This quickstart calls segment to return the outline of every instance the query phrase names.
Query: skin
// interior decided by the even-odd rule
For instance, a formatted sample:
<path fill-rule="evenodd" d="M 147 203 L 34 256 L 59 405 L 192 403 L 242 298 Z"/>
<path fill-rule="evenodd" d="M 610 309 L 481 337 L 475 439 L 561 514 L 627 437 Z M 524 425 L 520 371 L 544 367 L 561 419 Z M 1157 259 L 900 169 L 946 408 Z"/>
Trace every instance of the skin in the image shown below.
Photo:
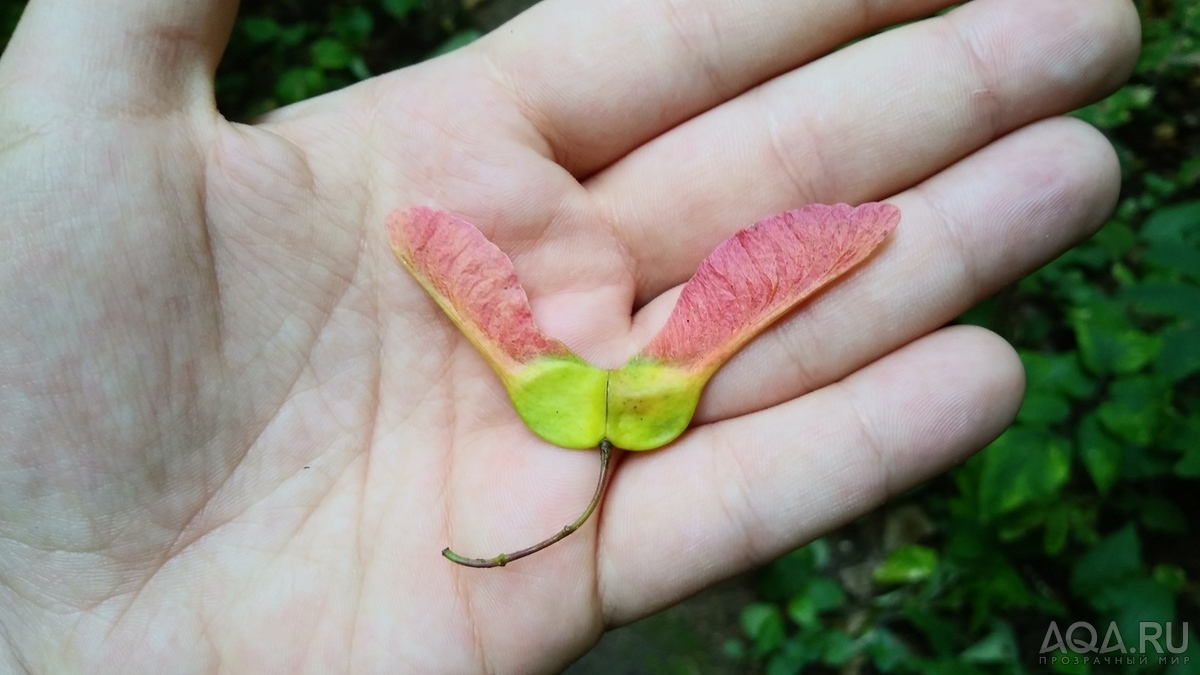
<path fill-rule="evenodd" d="M 558 669 L 585 651 L 607 627 L 634 620 L 807 541 L 977 451 L 1010 422 L 1023 391 L 1020 364 L 1007 344 L 978 328 L 941 328 L 951 317 L 1095 231 L 1115 202 L 1119 178 L 1113 151 L 1096 131 L 1058 115 L 1109 93 L 1128 75 L 1137 51 L 1138 19 L 1126 0 L 978 0 L 945 16 L 880 34 L 818 61 L 834 45 L 942 7 L 934 1 L 871 2 L 550 0 L 463 52 L 274 113 L 255 126 L 230 125 L 214 112 L 210 86 L 236 7 L 220 0 L 33 0 L 0 64 L 0 518 L 0 670 L 46 672 L 532 672 Z M 680 285 L 718 242 L 749 220 L 806 202 L 892 201 L 905 220 L 880 255 L 740 352 L 709 384 L 692 430 L 664 451 L 623 456 L 599 518 L 554 548 L 499 570 L 467 570 L 438 556 L 446 542 L 470 553 L 510 550 L 547 535 L 576 516 L 594 487 L 596 455 L 552 448 L 526 431 L 486 363 L 394 262 L 378 226 L 396 205 L 433 202 L 472 221 L 513 258 L 541 327 L 593 363 L 612 368 L 642 346 L 664 321 Z"/>

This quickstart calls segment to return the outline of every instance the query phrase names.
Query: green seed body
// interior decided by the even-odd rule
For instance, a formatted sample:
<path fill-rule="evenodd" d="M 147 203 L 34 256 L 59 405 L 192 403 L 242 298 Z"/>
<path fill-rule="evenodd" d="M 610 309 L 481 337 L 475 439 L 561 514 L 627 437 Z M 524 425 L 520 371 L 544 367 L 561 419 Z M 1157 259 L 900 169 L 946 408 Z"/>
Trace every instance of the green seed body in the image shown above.
<path fill-rule="evenodd" d="M 707 379 L 660 362 L 648 360 L 633 360 L 621 368 L 611 372 L 609 378 L 606 435 L 615 447 L 627 450 L 652 450 L 667 444 L 679 436 L 687 427 L 694 413 L 700 394 Z"/>
<path fill-rule="evenodd" d="M 571 449 L 596 449 L 605 434 L 605 401 L 608 373 L 575 357 L 540 357 L 524 366 L 504 380 L 518 415 L 534 433 L 552 444 Z"/>
<path fill-rule="evenodd" d="M 616 448 L 630 450 L 650 450 L 663 446 L 678 437 L 688 426 L 706 379 L 656 361 L 634 359 L 618 370 L 604 371 L 574 357 L 543 357 L 532 362 L 507 379 L 506 384 L 518 414 L 534 433 L 553 444 L 566 448 L 593 449 L 606 437 Z"/>

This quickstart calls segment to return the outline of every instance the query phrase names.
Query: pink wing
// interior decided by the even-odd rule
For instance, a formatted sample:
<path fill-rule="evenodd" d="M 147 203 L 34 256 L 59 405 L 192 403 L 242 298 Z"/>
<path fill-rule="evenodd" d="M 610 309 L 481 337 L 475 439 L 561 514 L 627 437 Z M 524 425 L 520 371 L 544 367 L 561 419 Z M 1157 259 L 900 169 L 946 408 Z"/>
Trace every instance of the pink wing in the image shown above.
<path fill-rule="evenodd" d="M 694 277 L 687 283 L 663 330 L 641 351 L 641 356 L 674 364 L 691 371 L 713 371 L 741 347 L 795 305 L 865 259 L 891 233 L 901 219 L 899 209 L 886 203 L 868 203 L 855 208 L 845 205 L 813 205 L 765 218 L 722 243 L 701 265 Z"/>
<path fill-rule="evenodd" d="M 561 342 L 545 336 L 534 323 L 527 296 L 520 284 L 510 259 L 473 225 L 448 213 L 425 207 L 414 207 L 395 211 L 387 219 L 387 228 L 393 252 L 405 267 L 430 294 L 452 320 L 499 371 L 506 372 L 539 356 L 570 354 L 570 350 Z"/>

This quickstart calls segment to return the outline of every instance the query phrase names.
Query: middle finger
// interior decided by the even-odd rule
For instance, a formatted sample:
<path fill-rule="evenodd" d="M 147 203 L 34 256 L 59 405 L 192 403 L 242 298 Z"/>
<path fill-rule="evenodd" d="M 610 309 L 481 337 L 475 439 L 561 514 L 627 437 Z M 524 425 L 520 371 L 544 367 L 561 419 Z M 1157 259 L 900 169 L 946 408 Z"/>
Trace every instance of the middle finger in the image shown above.
<path fill-rule="evenodd" d="M 1056 118 L 1022 128 L 915 187 L 888 200 L 902 210 L 901 224 L 873 259 L 747 347 L 714 376 L 696 413 L 696 424 L 723 419 L 774 405 L 838 380 L 875 359 L 945 324 L 997 289 L 1030 272 L 1095 230 L 1112 208 L 1119 185 L 1119 168 L 1110 144 L 1095 129 L 1076 119 Z"/>
<path fill-rule="evenodd" d="M 1137 20 L 1127 0 L 1105 0 L 1083 3 L 1072 0 L 976 0 L 948 14 L 878 35 L 774 80 L 650 142 L 587 183 L 636 261 L 638 304 L 689 278 L 698 264 L 723 238 L 766 215 L 812 202 L 861 202 L 886 196 L 914 184 L 1017 127 L 1067 111 L 1096 98 L 1122 82 L 1137 52 Z"/>

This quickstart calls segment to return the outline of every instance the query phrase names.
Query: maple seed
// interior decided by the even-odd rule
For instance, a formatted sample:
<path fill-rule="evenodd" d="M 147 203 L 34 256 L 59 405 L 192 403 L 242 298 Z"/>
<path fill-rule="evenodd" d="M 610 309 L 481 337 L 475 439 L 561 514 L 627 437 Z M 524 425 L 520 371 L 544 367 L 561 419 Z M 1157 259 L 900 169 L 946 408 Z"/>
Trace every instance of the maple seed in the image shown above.
<path fill-rule="evenodd" d="M 606 481 L 612 447 L 636 451 L 657 449 L 671 442 L 687 429 L 706 383 L 722 364 L 775 320 L 867 258 L 896 227 L 901 217 L 898 208 L 881 202 L 859 205 L 812 205 L 766 218 L 728 238 L 709 255 L 681 291 L 678 302 L 662 330 L 620 369 L 604 371 L 585 362 L 559 341 L 544 335 L 535 325 L 529 303 L 511 261 L 473 225 L 450 214 L 425 207 L 396 210 L 388 217 L 387 230 L 394 254 L 492 366 L 510 395 L 516 411 L 531 431 L 547 441 L 564 448 L 601 448 L 602 475 L 591 503 L 580 518 L 549 539 L 527 549 L 486 559 L 464 558 L 447 549 L 442 554 L 453 562 L 476 567 L 498 567 L 554 544 L 578 529 L 598 506 Z"/>
<path fill-rule="evenodd" d="M 510 562 L 523 558 L 555 544 L 579 529 L 589 519 L 601 500 L 607 483 L 608 469 L 613 445 L 606 439 L 600 442 L 599 447 L 601 455 L 601 470 L 597 486 L 593 496 L 585 511 L 572 523 L 564 527 L 555 535 L 539 543 L 512 553 L 500 554 L 489 559 L 463 557 L 447 547 L 442 551 L 442 555 L 451 561 L 465 566 L 479 568 L 502 567 Z"/>

